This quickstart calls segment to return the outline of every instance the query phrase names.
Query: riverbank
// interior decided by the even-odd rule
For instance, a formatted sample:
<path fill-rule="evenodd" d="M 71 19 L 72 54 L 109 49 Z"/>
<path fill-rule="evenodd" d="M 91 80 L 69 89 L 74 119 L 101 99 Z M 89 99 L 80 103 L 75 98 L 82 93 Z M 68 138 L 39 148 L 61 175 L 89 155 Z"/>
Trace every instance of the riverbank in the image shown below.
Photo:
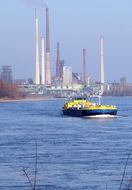
<path fill-rule="evenodd" d="M 22 98 L 24 97 L 20 98 L 14 98 L 16 99 L 6 97 L 4 98 L 0 98 L 0 103 L 6 102 L 10 102 L 25 101 L 35 101 L 46 100 L 50 100 L 54 99 L 54 97 L 48 96 L 25 96 L 27 97 Z"/>

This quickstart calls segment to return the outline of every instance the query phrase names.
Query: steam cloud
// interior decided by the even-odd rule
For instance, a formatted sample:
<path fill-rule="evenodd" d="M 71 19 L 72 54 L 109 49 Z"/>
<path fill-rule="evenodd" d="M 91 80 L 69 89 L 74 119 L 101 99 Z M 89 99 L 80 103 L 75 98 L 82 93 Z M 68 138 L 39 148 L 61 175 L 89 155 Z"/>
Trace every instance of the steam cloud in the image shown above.
<path fill-rule="evenodd" d="M 29 5 L 37 7 L 43 7 L 47 8 L 47 6 L 45 2 L 43 1 L 45 0 L 20 0 L 23 2 Z"/>

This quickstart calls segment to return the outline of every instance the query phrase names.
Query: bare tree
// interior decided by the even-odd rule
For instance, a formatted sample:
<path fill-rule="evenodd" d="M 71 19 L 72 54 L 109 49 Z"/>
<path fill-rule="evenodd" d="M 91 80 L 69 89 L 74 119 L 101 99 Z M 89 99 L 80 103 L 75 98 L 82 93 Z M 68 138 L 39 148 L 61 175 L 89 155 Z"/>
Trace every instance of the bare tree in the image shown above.
<path fill-rule="evenodd" d="M 120 190 L 122 189 L 122 186 L 126 172 L 127 167 L 129 159 L 131 155 L 131 151 L 130 151 L 127 158 L 123 172 L 121 181 L 119 189 Z M 130 181 L 129 183 L 131 182 L 131 178 Z M 129 185 L 130 185 L 131 184 L 129 184 Z"/>
<path fill-rule="evenodd" d="M 38 165 L 38 145 L 36 141 L 35 145 L 36 149 L 35 150 L 35 164 L 34 173 L 34 177 L 32 181 L 29 175 L 29 172 L 26 170 L 29 168 L 23 168 L 22 170 L 24 175 L 27 179 L 27 181 L 29 184 L 32 190 L 36 190 L 37 183 L 37 179 Z"/>

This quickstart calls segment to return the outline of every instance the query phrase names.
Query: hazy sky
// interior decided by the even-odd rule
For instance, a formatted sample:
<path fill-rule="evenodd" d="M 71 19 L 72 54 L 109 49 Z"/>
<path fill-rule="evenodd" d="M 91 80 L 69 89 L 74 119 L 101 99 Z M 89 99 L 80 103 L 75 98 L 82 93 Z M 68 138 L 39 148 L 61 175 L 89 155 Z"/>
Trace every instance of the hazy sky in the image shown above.
<path fill-rule="evenodd" d="M 110 81 L 119 80 L 119 77 L 126 76 L 129 82 L 132 82 L 132 0 L 46 0 L 48 1 L 40 0 L 0 0 L 0 65 L 12 65 L 14 78 L 26 78 L 35 76 L 35 7 L 39 5 L 40 29 L 40 37 L 45 34 L 45 4 L 49 7 L 50 15 L 50 33 L 51 41 L 52 67 L 53 73 L 55 73 L 56 51 L 56 44 L 59 40 L 61 49 L 61 58 L 65 60 L 66 65 L 72 66 L 74 72 L 82 72 L 82 49 L 86 48 L 88 53 L 87 57 L 88 61 L 88 73 L 91 78 L 98 80 L 100 75 L 100 65 L 100 35 L 104 35 L 105 51 L 105 79 Z"/>

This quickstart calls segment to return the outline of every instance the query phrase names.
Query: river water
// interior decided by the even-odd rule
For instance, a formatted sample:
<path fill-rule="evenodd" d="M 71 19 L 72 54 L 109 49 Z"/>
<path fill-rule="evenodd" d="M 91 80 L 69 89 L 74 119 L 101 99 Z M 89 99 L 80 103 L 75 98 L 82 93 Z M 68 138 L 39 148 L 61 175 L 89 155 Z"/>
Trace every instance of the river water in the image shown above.
<path fill-rule="evenodd" d="M 65 101 L 65 100 L 27 101 L 0 103 L 0 189 L 9 190 L 26 190 L 31 189 L 29 184 L 27 183 L 27 179 L 23 174 L 23 167 L 28 173 L 28 175 L 31 180 L 34 178 L 35 154 L 35 143 L 37 140 L 38 157 L 37 190 L 99 190 L 108 189 L 112 190 L 119 189 L 124 168 L 129 151 L 132 149 L 132 97 L 118 97 L 112 98 L 102 98 L 102 103 L 113 104 L 118 105 L 118 117 L 109 119 L 93 119 L 75 118 L 62 115 L 61 109 Z M 132 174 L 132 162 L 131 155 L 127 165 L 125 176 L 123 182 L 122 189 L 128 185 L 128 181 Z"/>

